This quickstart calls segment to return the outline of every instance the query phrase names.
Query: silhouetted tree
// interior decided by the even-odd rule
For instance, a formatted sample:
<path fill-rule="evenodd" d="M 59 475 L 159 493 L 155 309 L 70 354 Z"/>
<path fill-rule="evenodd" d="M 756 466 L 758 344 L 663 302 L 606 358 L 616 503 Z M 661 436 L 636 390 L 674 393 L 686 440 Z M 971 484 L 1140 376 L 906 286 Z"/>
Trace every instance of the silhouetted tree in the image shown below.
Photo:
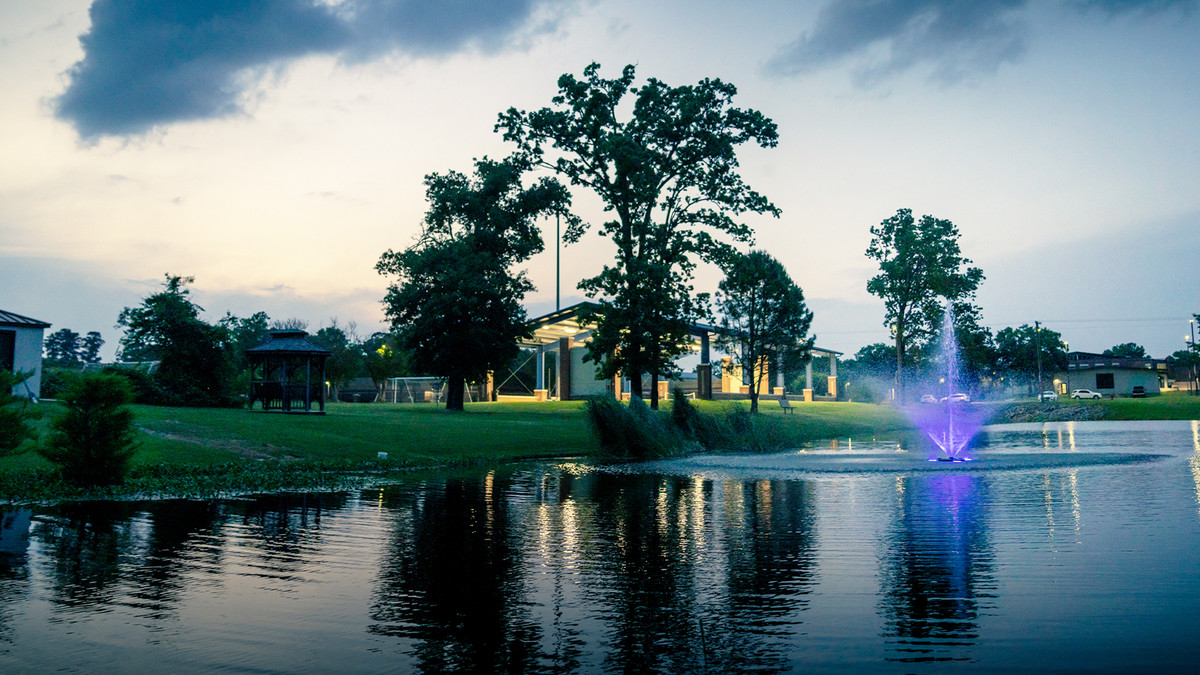
<path fill-rule="evenodd" d="M 46 336 L 43 342 L 44 356 L 50 365 L 68 368 L 79 365 L 81 361 L 79 353 L 80 349 L 80 337 L 78 333 L 66 328 L 62 328 Z"/>
<path fill-rule="evenodd" d="M 495 161 L 484 158 L 476 161 L 474 178 L 455 172 L 428 175 L 425 180 L 429 205 L 420 241 L 405 252 L 385 251 L 376 267 L 381 274 L 399 276 L 399 283 L 391 285 L 384 301 L 386 314 L 392 322 L 399 346 L 412 352 L 413 358 L 432 374 L 447 378 L 447 409 L 463 410 L 465 385 L 510 362 L 519 352 L 517 339 L 529 335 L 522 300 L 532 286 L 525 272 L 514 272 L 512 268 L 543 249 L 543 242 L 535 224 L 538 219 L 567 209 L 570 194 L 554 179 L 543 179 L 527 189 L 520 183 L 526 166 L 518 160 Z"/>
<path fill-rule="evenodd" d="M 808 360 L 815 337 L 808 335 L 813 315 L 805 303 L 802 291 L 792 280 L 781 263 L 764 251 L 753 251 L 732 259 L 724 279 L 720 282 L 716 302 L 721 314 L 716 342 L 726 353 L 732 354 L 739 364 L 750 371 L 750 412 L 757 413 L 759 389 L 768 370 L 762 366 L 769 362 L 774 366 L 789 370 Z"/>
<path fill-rule="evenodd" d="M 1009 375 L 1016 382 L 1024 383 L 1032 394 L 1038 371 L 1038 346 L 1040 342 L 1043 372 L 1052 372 L 1067 369 L 1067 351 L 1059 333 L 1044 327 L 1040 328 L 1040 338 L 1038 334 L 1038 328 L 1024 324 L 1017 328 L 1007 327 L 996 333 L 995 341 L 997 352 L 997 367 Z"/>
<path fill-rule="evenodd" d="M 981 269 L 969 266 L 972 260 L 962 257 L 959 245 L 959 232 L 951 221 L 926 215 L 915 221 L 910 209 L 899 209 L 896 214 L 871 229 L 872 239 L 865 255 L 879 263 L 880 273 L 868 280 L 867 291 L 885 301 L 885 325 L 891 329 L 896 348 L 896 396 L 901 401 L 905 400 L 903 374 L 906 361 L 906 351 L 911 342 L 930 339 L 937 331 L 942 320 L 945 300 L 955 303 L 971 299 L 984 277 Z"/>
<path fill-rule="evenodd" d="M 359 346 L 359 340 L 356 334 L 356 326 L 352 321 L 344 330 L 338 323 L 337 319 L 333 317 L 329 326 L 321 328 L 312 338 L 313 342 L 330 351 L 325 367 L 326 379 L 329 383 L 331 399 L 337 401 L 338 391 L 349 379 L 357 376 L 364 371 L 365 366 L 362 351 Z"/>
<path fill-rule="evenodd" d="M 198 316 L 202 310 L 189 299 L 187 287 L 194 278 L 168 275 L 164 283 L 164 290 L 149 296 L 139 306 L 123 308 L 117 324 L 126 331 L 120 341 L 119 354 L 122 359 L 136 361 L 159 360 L 160 364 L 153 379 L 160 388 L 160 403 L 197 406 L 210 405 L 228 405 L 230 401 L 231 366 L 224 350 L 230 333 L 223 327 L 210 325 Z"/>
<path fill-rule="evenodd" d="M 1140 345 L 1131 342 L 1127 342 L 1112 347 L 1103 351 L 1102 355 L 1111 357 L 1137 359 L 1149 358 L 1144 348 Z"/>
<path fill-rule="evenodd" d="M 99 351 L 105 342 L 102 338 L 100 333 L 96 331 L 91 331 L 81 340 L 78 353 L 81 360 L 86 363 L 100 363 L 100 358 Z"/>
<path fill-rule="evenodd" d="M 751 227 L 733 219 L 747 212 L 779 216 L 779 209 L 744 183 L 738 171 L 737 146 L 752 141 L 767 149 L 777 144 L 776 124 L 757 111 L 732 107 L 735 86 L 709 78 L 691 86 L 672 87 L 652 77 L 642 87 L 634 87 L 635 66 L 626 66 L 618 79 L 601 79 L 597 63 L 584 68 L 582 81 L 571 74 L 561 75 L 552 106 L 529 112 L 512 108 L 500 115 L 496 128 L 518 146 L 518 154 L 531 164 L 554 172 L 599 197 L 613 218 L 598 227 L 617 247 L 616 259 L 596 276 L 581 281 L 578 287 L 597 302 L 596 311 L 583 311 L 583 319 L 598 322 L 589 345 L 589 357 L 602 365 L 602 376 L 611 377 L 619 371 L 630 379 L 634 395 L 641 395 L 642 374 L 651 373 L 652 381 L 672 368 L 673 358 L 688 348 L 691 324 L 704 314 L 705 298 L 692 295 L 691 281 L 697 262 L 724 264 L 735 252 L 733 244 L 751 242 Z M 571 221 L 564 236 L 567 242 L 579 241 L 587 225 Z M 657 404 L 657 386 L 651 385 L 652 406 Z M 618 110 L 630 110 L 628 120 L 619 119 Z"/>

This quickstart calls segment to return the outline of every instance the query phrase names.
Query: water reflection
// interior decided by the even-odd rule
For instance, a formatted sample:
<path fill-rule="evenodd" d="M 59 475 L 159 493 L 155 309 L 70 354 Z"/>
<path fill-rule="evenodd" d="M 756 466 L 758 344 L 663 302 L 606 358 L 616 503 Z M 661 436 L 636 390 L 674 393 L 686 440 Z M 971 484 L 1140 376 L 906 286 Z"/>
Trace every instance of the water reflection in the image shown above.
<path fill-rule="evenodd" d="M 675 672 L 699 670 L 776 670 L 785 668 L 798 621 L 814 582 L 813 510 L 808 485 L 795 482 L 715 482 L 694 478 L 557 473 L 512 474 L 385 490 L 381 496 L 392 517 L 392 534 L 371 609 L 371 633 L 399 638 L 421 672 L 517 670 L 567 672 L 601 669 L 637 672 Z"/>
<path fill-rule="evenodd" d="M 983 505 L 987 498 L 986 479 L 970 474 L 904 476 L 896 479 L 897 508 L 891 529 L 883 543 L 881 559 L 881 613 L 885 622 L 884 636 L 890 646 L 888 660 L 907 662 L 954 660 L 967 660 L 966 652 L 957 648 L 973 644 L 979 637 L 978 616 L 995 589 L 991 578 L 993 557 L 988 540 Z"/>
<path fill-rule="evenodd" d="M 527 464 L 496 471 L 414 475 L 400 485 L 345 494 L 267 496 L 248 499 L 75 504 L 0 512 L 0 672 L 143 670 L 174 672 L 760 672 L 851 669 L 902 672 L 964 660 L 983 670 L 1011 670 L 1014 644 L 1035 663 L 1059 670 L 1163 665 L 1162 671 L 1183 670 L 1198 657 L 1186 623 L 1200 597 L 1194 570 L 1200 566 L 1200 423 L 1183 423 L 1154 447 L 1171 458 L 1129 465 L 1005 471 L 887 473 L 870 470 L 838 475 L 661 472 L 661 466 L 602 470 L 582 464 Z M 1047 431 L 1043 425 L 989 434 L 990 452 L 1041 448 L 1048 432 L 1055 451 L 1088 451 L 1119 428 L 1081 425 Z M 1148 448 L 1146 428 L 1131 426 L 1124 432 L 1125 448 Z M 888 456 L 904 448 L 890 442 L 854 450 Z M 812 452 L 849 454 L 845 446 Z"/>
<path fill-rule="evenodd" d="M 0 644 L 10 642 L 12 626 L 16 612 L 17 602 L 26 592 L 28 581 L 27 553 L 29 546 L 29 535 L 32 513 L 31 509 L 11 508 L 0 508 Z M 0 645 L 0 653 L 4 651 Z"/>
<path fill-rule="evenodd" d="M 483 480 L 454 480 L 416 490 L 388 490 L 383 493 L 384 505 L 394 513 L 392 534 L 370 611 L 371 633 L 410 640 L 419 672 L 476 671 L 531 672 L 540 655 L 532 648 L 538 641 L 538 628 L 529 618 L 529 608 L 520 595 L 508 502 L 494 498 L 494 478 Z"/>

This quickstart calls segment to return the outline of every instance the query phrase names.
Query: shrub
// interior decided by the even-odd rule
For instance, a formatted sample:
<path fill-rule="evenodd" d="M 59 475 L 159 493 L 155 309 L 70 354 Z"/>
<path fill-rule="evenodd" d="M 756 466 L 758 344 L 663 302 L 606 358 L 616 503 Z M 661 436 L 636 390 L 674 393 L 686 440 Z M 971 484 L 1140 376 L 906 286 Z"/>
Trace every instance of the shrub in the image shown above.
<path fill-rule="evenodd" d="M 51 423 L 54 431 L 47 446 L 39 449 L 42 455 L 59 467 L 65 480 L 76 485 L 87 486 L 109 485 L 122 482 L 128 473 L 130 462 L 135 451 L 134 440 L 133 413 L 127 406 L 134 399 L 128 380 L 118 375 L 103 373 L 94 374 L 88 373 L 80 376 L 63 394 L 62 399 L 67 407 L 65 413 Z"/>
<path fill-rule="evenodd" d="M 26 399 L 12 395 L 12 388 L 30 376 L 25 373 L 17 374 L 0 368 L 0 456 L 11 453 L 27 439 L 36 436 L 28 421 L 31 416 Z"/>
<path fill-rule="evenodd" d="M 586 413 L 603 453 L 617 457 L 643 459 L 661 458 L 679 454 L 684 448 L 685 444 L 683 436 L 651 409 L 639 398 L 633 398 L 627 407 L 610 397 L 594 397 L 585 403 Z"/>
<path fill-rule="evenodd" d="M 58 399 L 74 379 L 78 377 L 78 371 L 65 368 L 44 368 L 42 374 L 40 394 L 42 399 Z"/>

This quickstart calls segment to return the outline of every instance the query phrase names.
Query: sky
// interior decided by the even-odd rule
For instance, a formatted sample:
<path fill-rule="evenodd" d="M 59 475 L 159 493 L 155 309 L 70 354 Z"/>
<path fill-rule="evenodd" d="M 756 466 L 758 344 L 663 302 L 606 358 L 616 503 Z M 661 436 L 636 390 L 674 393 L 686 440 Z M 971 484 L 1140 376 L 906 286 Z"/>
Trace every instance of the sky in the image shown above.
<path fill-rule="evenodd" d="M 274 319 L 303 318 L 312 331 L 335 320 L 365 335 L 386 327 L 381 300 L 390 281 L 374 270 L 381 253 L 413 244 L 425 211 L 423 175 L 453 170 L 470 173 L 473 159 L 512 152 L 493 129 L 500 111 L 549 106 L 558 76 L 599 62 L 602 76 L 616 77 L 625 64 L 674 86 L 716 77 L 738 86 L 735 105 L 759 110 L 779 124 L 778 148 L 742 147 L 739 156 L 744 179 L 782 210 L 781 218 L 751 216 L 756 245 L 782 261 L 812 307 L 818 346 L 851 354 L 866 344 L 888 341 L 881 302 L 864 289 L 876 267 L 864 256 L 872 227 L 902 208 L 954 221 L 963 253 L 986 275 L 976 299 L 992 332 L 1037 321 L 1062 334 L 1072 350 L 1095 351 L 1134 341 L 1159 359 L 1181 348 L 1200 304 L 1200 0 L 944 0 L 690 1 L 562 0 L 41 0 L 0 4 L 0 308 L 80 332 L 100 331 L 110 360 L 118 339 L 117 315 L 160 288 L 165 274 L 195 277 L 191 292 L 209 320 L 264 311 Z M 527 298 L 530 317 L 555 310 L 557 256 L 561 256 L 559 291 L 563 307 L 583 298 L 574 286 L 612 258 L 612 244 L 594 233 L 560 251 L 546 223 L 547 250 L 526 265 L 537 290 Z M 594 199 L 580 193 L 577 212 L 592 223 L 604 217 Z M 714 291 L 721 274 L 707 265 L 698 271 L 697 289 Z"/>

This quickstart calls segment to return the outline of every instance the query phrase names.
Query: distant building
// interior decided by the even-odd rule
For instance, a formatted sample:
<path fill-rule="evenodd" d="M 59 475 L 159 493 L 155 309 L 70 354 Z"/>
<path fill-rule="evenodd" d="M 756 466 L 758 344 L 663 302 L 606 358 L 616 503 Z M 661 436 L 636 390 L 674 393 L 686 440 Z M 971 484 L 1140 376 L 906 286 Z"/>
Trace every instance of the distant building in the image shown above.
<path fill-rule="evenodd" d="M 1142 386 L 1146 394 L 1157 394 L 1168 386 L 1168 365 L 1165 359 L 1137 358 L 1121 358 L 1092 353 L 1075 351 L 1068 354 L 1068 369 L 1054 374 L 1057 392 L 1061 395 L 1069 395 L 1073 389 L 1090 389 L 1106 396 L 1129 396 L 1135 386 Z"/>
<path fill-rule="evenodd" d="M 52 324 L 0 309 L 0 368 L 10 371 L 33 373 L 30 377 L 13 389 L 12 394 L 37 399 L 40 395 L 40 389 L 42 369 L 43 339 L 44 331 Z"/>

